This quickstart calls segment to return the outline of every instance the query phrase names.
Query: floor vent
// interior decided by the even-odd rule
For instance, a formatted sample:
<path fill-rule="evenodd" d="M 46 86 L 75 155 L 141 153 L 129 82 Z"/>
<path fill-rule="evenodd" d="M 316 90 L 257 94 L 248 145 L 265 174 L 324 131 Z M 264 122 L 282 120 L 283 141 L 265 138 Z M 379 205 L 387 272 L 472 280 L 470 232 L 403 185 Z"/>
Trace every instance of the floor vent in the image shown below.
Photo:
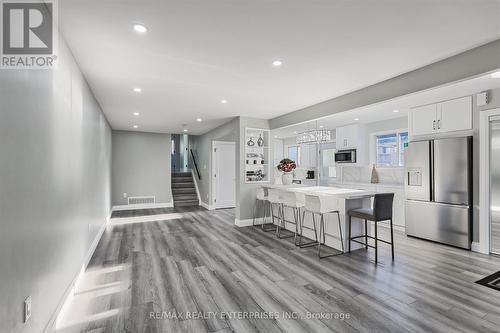
<path fill-rule="evenodd" d="M 135 197 L 129 197 L 128 200 L 128 205 L 132 205 L 151 204 L 155 204 L 155 196 L 139 196 Z"/>

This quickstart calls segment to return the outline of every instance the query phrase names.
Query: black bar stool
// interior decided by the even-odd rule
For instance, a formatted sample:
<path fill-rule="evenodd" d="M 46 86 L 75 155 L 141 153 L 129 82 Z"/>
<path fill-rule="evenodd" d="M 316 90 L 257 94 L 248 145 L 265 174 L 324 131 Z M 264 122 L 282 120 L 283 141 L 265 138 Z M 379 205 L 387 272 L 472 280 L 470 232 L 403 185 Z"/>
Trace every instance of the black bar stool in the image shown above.
<path fill-rule="evenodd" d="M 365 208 L 351 210 L 348 212 L 349 218 L 349 235 L 348 252 L 351 253 L 351 241 L 357 243 L 364 245 L 366 249 L 370 247 L 375 249 L 375 264 L 378 264 L 378 241 L 391 245 L 392 259 L 394 262 L 394 250 L 393 227 L 393 207 L 394 193 L 385 193 L 383 194 L 375 194 L 374 198 L 373 209 Z M 365 235 L 353 237 L 351 237 L 351 217 L 354 217 L 364 219 L 365 223 Z M 389 242 L 384 240 L 378 239 L 377 228 L 378 222 L 390 220 L 390 225 L 391 241 Z M 369 236 L 367 230 L 367 221 L 375 221 L 375 237 Z M 368 244 L 368 238 L 374 239 L 375 245 L 373 246 Z M 364 242 L 356 240 L 359 238 L 365 238 Z"/>

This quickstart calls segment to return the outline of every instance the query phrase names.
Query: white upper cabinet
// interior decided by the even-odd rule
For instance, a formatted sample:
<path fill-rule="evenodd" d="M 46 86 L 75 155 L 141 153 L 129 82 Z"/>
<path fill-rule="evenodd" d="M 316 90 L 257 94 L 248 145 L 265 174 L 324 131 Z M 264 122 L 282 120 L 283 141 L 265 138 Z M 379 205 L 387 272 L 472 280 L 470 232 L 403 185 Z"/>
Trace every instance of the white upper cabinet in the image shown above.
<path fill-rule="evenodd" d="M 364 132 L 362 126 L 363 125 L 355 124 L 336 128 L 336 147 L 338 150 L 349 149 L 354 149 L 358 148 L 362 145 L 364 145 L 363 138 Z"/>
<path fill-rule="evenodd" d="M 409 116 L 409 135 L 411 136 L 432 134 L 435 133 L 437 126 L 437 104 L 433 104 L 415 108 L 410 111 Z"/>
<path fill-rule="evenodd" d="M 437 128 L 438 132 L 448 132 L 472 129 L 472 97 L 470 96 L 469 96 L 444 102 L 438 104 L 438 121 Z"/>
<path fill-rule="evenodd" d="M 428 135 L 458 131 L 472 130 L 472 97 L 469 96 L 439 103 L 414 108 L 409 111 L 409 136 Z"/>

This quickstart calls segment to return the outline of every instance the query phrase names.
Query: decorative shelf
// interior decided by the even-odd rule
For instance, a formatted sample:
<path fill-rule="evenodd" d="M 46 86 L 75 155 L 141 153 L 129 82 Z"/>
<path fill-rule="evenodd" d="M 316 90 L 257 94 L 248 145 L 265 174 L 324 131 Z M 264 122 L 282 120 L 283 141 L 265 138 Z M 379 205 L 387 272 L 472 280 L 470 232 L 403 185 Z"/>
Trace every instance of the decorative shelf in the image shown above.
<path fill-rule="evenodd" d="M 265 183 L 270 181 L 270 151 L 269 147 L 270 143 L 270 132 L 268 129 L 250 128 L 245 128 L 245 139 L 243 143 L 245 149 L 244 160 L 243 161 L 245 165 L 244 170 L 245 183 Z"/>

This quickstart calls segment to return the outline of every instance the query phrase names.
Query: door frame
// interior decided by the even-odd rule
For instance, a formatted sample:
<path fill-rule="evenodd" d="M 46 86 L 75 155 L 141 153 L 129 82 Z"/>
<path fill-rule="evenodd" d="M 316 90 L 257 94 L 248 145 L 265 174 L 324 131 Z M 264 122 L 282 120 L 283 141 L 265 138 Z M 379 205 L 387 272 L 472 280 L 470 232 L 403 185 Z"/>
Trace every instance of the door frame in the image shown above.
<path fill-rule="evenodd" d="M 473 250 L 486 254 L 490 254 L 490 224 L 491 220 L 490 203 L 490 127 L 489 125 L 491 117 L 500 116 L 500 108 L 497 108 L 480 112 L 480 123 L 479 136 L 480 142 L 479 169 L 479 242 L 475 247 L 473 242 Z"/>
<path fill-rule="evenodd" d="M 210 174 L 211 180 L 211 204 L 215 209 L 222 208 L 230 208 L 236 206 L 236 174 L 237 176 L 236 169 L 236 142 L 232 141 L 217 141 L 212 141 L 211 154 L 211 176 Z M 216 202 L 217 180 L 215 176 L 216 167 L 215 148 L 221 145 L 225 145 L 230 146 L 234 149 L 234 153 L 235 159 L 233 167 L 235 168 L 235 200 L 233 204 L 229 206 L 227 205 L 222 205 Z"/>

